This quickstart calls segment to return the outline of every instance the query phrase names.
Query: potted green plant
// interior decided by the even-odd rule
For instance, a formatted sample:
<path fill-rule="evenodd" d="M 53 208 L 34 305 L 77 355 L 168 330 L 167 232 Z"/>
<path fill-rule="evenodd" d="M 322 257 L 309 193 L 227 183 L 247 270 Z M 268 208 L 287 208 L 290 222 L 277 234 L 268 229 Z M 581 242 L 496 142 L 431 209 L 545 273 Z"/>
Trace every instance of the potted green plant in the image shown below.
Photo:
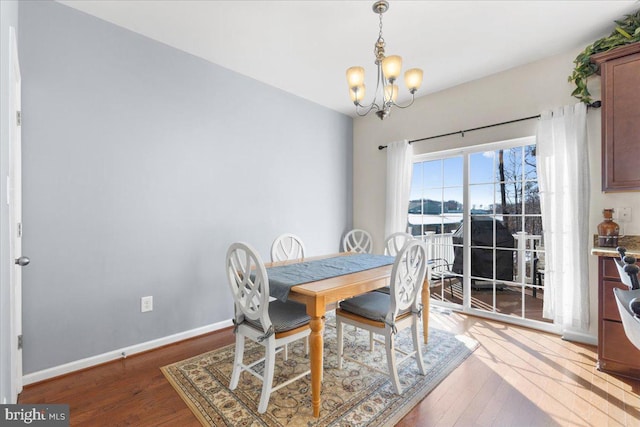
<path fill-rule="evenodd" d="M 589 45 L 578 55 L 574 61 L 575 67 L 572 74 L 568 78 L 569 81 L 575 83 L 576 87 L 571 95 L 588 104 L 592 102 L 591 95 L 587 87 L 587 78 L 598 72 L 598 65 L 590 61 L 591 56 L 598 53 L 608 51 L 617 47 L 634 43 L 640 42 L 640 9 L 634 13 L 626 16 L 624 19 L 615 21 L 617 25 L 612 33 L 608 36 L 600 39 Z"/>

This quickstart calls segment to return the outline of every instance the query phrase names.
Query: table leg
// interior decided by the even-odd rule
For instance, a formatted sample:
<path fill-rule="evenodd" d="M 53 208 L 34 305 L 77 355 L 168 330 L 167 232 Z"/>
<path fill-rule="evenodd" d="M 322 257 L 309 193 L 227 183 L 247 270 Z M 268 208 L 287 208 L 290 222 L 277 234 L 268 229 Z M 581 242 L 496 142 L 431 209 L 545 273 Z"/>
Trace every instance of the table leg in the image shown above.
<path fill-rule="evenodd" d="M 324 322 L 322 316 L 312 316 L 310 323 L 311 332 L 309 337 L 310 345 L 310 353 L 312 400 L 313 416 L 319 418 L 321 399 L 321 390 L 323 371 L 323 326 Z"/>
<path fill-rule="evenodd" d="M 426 277 L 423 284 L 422 295 L 421 294 L 422 302 L 422 309 L 423 327 L 423 331 L 424 343 L 427 344 L 428 340 L 428 333 L 430 301 L 430 292 L 429 281 Z"/>

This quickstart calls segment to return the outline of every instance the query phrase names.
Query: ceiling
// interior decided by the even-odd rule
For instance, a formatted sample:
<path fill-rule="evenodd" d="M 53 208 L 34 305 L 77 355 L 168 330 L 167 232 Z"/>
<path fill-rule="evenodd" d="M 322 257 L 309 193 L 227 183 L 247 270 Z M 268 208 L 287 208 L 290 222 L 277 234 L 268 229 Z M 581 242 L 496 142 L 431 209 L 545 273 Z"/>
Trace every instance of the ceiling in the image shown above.
<path fill-rule="evenodd" d="M 376 87 L 373 48 L 378 35 L 378 16 L 370 9 L 374 1 L 314 1 L 108 0 L 59 0 L 59 2 L 314 102 L 343 113 L 353 115 L 353 105 L 349 99 L 344 70 L 351 65 L 365 66 L 367 88 Z M 383 16 L 383 30 L 387 53 L 403 56 L 403 70 L 420 66 L 424 71 L 424 83 L 417 96 L 434 92 L 511 68 L 574 49 L 578 50 L 613 31 L 614 21 L 640 8 L 638 0 L 577 1 L 413 1 L 391 0 L 389 9 Z M 401 81 L 401 93 L 406 92 Z"/>

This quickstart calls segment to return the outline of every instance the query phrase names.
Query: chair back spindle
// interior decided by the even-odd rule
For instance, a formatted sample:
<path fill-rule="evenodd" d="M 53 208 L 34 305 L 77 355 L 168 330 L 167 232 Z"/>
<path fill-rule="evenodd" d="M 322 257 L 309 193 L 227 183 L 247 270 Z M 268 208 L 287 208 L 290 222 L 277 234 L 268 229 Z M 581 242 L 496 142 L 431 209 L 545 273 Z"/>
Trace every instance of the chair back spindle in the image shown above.
<path fill-rule="evenodd" d="M 345 252 L 368 253 L 372 253 L 372 238 L 369 232 L 365 230 L 359 229 L 353 229 L 346 234 L 343 240 L 343 249 Z"/>
<path fill-rule="evenodd" d="M 399 251 L 404 247 L 407 242 L 414 239 L 412 235 L 408 233 L 400 232 L 389 235 L 385 241 L 384 250 L 384 254 L 391 256 L 396 256 Z"/>
<path fill-rule="evenodd" d="M 275 239 L 271 248 L 271 261 L 274 262 L 305 258 L 305 247 L 301 238 L 291 233 L 285 233 Z"/>

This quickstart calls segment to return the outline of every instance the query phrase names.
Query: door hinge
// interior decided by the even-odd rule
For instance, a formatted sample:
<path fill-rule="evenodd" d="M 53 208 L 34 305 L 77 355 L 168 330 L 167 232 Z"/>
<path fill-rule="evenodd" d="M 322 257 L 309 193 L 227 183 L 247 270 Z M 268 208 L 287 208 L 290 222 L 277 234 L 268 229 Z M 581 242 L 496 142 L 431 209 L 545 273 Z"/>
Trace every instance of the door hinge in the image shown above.
<path fill-rule="evenodd" d="M 23 335 L 21 334 L 22 335 L 18 335 L 17 340 L 17 346 L 19 350 L 23 348 Z"/>
<path fill-rule="evenodd" d="M 21 111 L 17 110 L 19 111 L 16 111 L 16 122 L 17 126 L 21 126 Z"/>

